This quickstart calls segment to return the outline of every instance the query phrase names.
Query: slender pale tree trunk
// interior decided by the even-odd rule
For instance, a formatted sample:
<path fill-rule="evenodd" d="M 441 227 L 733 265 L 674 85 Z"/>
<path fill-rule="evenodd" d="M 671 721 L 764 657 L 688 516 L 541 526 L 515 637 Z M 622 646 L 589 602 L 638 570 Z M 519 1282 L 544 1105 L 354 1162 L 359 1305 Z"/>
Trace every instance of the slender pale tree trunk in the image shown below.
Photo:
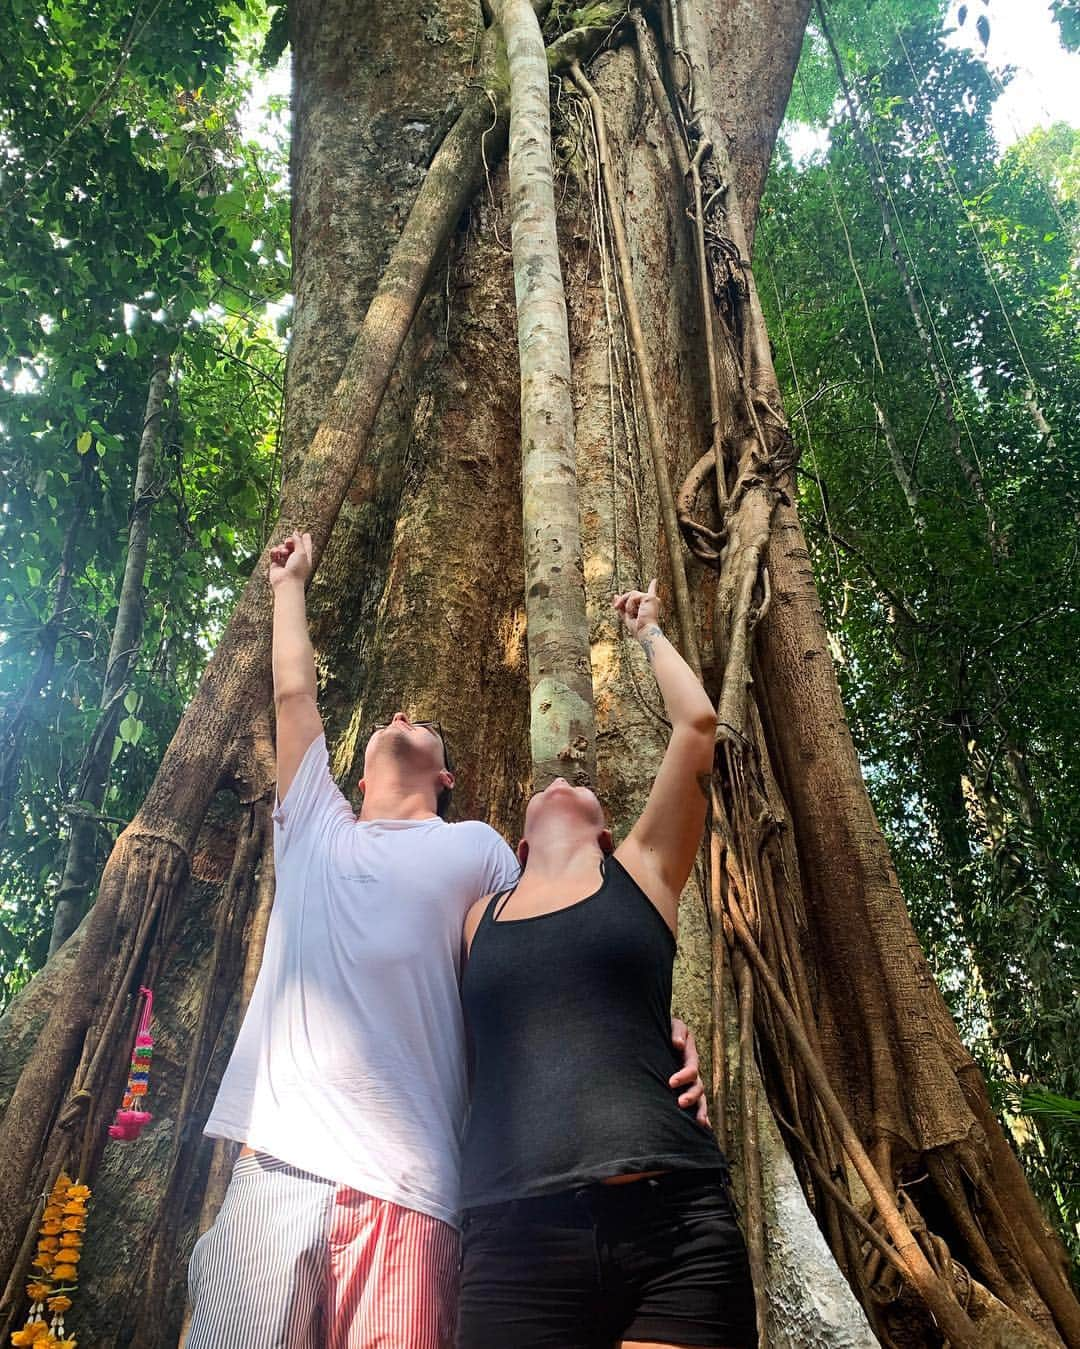
<path fill-rule="evenodd" d="M 533 772 L 537 790 L 561 775 L 578 785 L 596 780 L 595 729 L 578 505 L 569 341 L 556 218 L 551 152 L 548 61 L 538 21 L 529 0 L 501 0 L 498 11 L 509 63 L 510 97 L 509 177 L 521 395 L 522 496 Z"/>
<path fill-rule="evenodd" d="M 123 702 L 141 645 L 144 616 L 144 584 L 152 508 L 156 495 L 155 477 L 160 448 L 162 413 L 170 376 L 170 359 L 161 356 L 155 363 L 149 385 L 136 468 L 124 571 L 100 700 L 100 714 L 79 768 L 66 860 L 57 893 L 49 953 L 50 958 L 79 924 L 96 874 L 98 821 L 95 817 L 104 803 L 112 760 L 113 741 L 123 710 Z"/>

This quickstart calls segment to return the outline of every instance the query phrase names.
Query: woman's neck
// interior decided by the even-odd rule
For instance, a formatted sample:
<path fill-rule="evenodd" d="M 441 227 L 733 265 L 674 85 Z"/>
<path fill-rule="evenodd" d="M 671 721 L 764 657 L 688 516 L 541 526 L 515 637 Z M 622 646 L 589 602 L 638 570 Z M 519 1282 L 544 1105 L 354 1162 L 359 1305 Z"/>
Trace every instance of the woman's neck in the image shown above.
<path fill-rule="evenodd" d="M 604 855 L 595 839 L 569 836 L 563 831 L 542 839 L 529 839 L 526 873 L 530 880 L 539 882 L 595 874 L 599 867 Z"/>

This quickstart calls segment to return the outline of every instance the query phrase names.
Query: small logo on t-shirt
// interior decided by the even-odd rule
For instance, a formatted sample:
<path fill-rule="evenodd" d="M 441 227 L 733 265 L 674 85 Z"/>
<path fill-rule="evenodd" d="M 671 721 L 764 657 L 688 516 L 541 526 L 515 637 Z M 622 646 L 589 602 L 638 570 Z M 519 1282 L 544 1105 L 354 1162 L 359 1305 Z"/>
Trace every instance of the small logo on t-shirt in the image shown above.
<path fill-rule="evenodd" d="M 350 881 L 362 884 L 372 884 L 378 882 L 378 878 L 375 874 L 362 872 L 345 872 L 341 874 L 343 880 Z"/>

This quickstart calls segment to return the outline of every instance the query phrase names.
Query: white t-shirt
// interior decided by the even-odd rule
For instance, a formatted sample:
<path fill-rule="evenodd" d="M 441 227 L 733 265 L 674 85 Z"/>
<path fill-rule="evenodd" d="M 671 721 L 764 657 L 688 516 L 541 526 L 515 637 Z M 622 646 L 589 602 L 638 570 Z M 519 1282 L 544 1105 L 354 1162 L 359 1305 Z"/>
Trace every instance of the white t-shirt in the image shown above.
<path fill-rule="evenodd" d="M 276 892 L 260 972 L 205 1133 L 244 1142 L 302 1170 L 453 1223 L 457 1220 L 460 1150 L 467 1105 L 465 1038 L 459 994 L 462 925 L 467 909 L 482 895 L 512 886 L 519 871 L 515 856 L 496 832 L 479 820 L 449 824 L 440 819 L 359 821 L 330 775 L 326 742 L 321 736 L 308 749 L 283 803 L 275 811 Z"/>

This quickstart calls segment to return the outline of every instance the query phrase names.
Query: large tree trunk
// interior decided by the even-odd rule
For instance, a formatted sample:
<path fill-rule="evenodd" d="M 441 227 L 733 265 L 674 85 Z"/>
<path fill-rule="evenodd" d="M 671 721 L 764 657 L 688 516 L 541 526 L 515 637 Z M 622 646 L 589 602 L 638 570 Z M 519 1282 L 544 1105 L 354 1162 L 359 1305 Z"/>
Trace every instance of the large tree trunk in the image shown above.
<path fill-rule="evenodd" d="M 287 375 L 285 521 L 314 527 L 325 552 L 311 596 L 323 702 L 336 771 L 355 780 L 368 724 L 389 709 L 439 715 L 460 768 L 458 811 L 486 818 L 512 836 L 520 820 L 530 772 L 513 276 L 499 112 L 482 89 L 480 10 L 466 1 L 290 4 L 296 90 L 293 154 L 296 326 Z M 845 728 L 802 535 L 782 483 L 761 494 L 749 471 L 753 446 L 744 434 L 741 499 L 755 504 L 735 534 L 742 589 L 701 569 L 691 573 L 707 674 L 758 757 L 730 758 L 761 780 L 776 827 L 765 841 L 791 901 L 777 921 L 794 925 L 807 969 L 784 967 L 805 995 L 799 1003 L 849 1117 L 891 1194 L 903 1169 L 933 1161 L 943 1195 L 957 1158 L 974 1160 L 1014 1205 L 1024 1250 L 993 1251 L 989 1262 L 1013 1260 L 997 1284 L 1015 1303 L 1019 1285 L 1032 1318 L 1067 1322 L 1070 1304 L 1037 1215 L 922 959 Z M 562 166 L 558 226 L 567 289 L 580 519 L 597 723 L 597 785 L 618 834 L 639 812 L 666 738 L 640 659 L 620 641 L 608 602 L 612 592 L 655 574 L 671 581 L 655 481 L 641 440 L 640 390 L 632 372 L 586 102 L 563 87 L 555 131 Z M 137 829 L 128 831 L 81 933 L 72 992 L 58 993 L 55 1013 L 15 1095 L 1 1142 L 11 1172 L 2 1200 L 3 1265 L 9 1268 L 28 1215 L 20 1182 L 56 1153 L 48 1108 L 61 1102 L 90 1023 L 124 1067 L 123 1005 L 96 972 L 120 936 L 123 980 L 135 986 L 148 958 L 154 931 L 143 921 L 166 896 L 174 911 L 157 954 L 176 982 L 167 993 L 189 1025 L 204 1025 L 199 987 L 212 953 L 184 969 L 183 934 L 191 931 L 197 888 L 182 885 L 212 787 L 220 780 L 257 799 L 268 788 L 264 753 L 243 758 L 241 738 L 266 695 L 266 597 L 258 575 L 168 757 Z M 589 70 L 607 119 L 664 449 L 677 482 L 711 442 L 702 306 L 679 176 L 671 148 L 625 28 Z M 156 1328 L 142 1318 L 139 1344 L 174 1342 L 206 1149 L 184 1149 L 172 1137 L 195 1132 L 208 1109 L 215 1069 L 159 1068 L 190 1113 L 179 1121 L 166 1111 L 134 1152 L 114 1151 L 100 1174 L 88 1245 L 141 1250 L 150 1234 L 159 1271 L 167 1254 L 161 1232 L 176 1232 L 175 1272 Z M 726 72 L 716 109 L 735 175 L 744 255 L 799 48 L 807 0 L 759 0 L 712 16 L 710 64 Z M 766 1120 L 761 1150 L 769 1293 L 766 1323 L 775 1344 L 869 1344 L 868 1332 L 821 1241 L 785 1242 L 785 1223 L 806 1222 L 808 1211 Z M 696 881 L 683 903 L 675 1006 L 708 1038 L 722 897 Z M 433 274 L 414 240 L 378 282 L 426 173 L 455 220 L 472 205 L 402 347 L 419 291 Z M 770 1101 L 814 1101 L 786 1034 L 759 987 L 753 1007 Z M 136 1289 L 143 1260 L 99 1280 L 89 1255 L 87 1285 L 109 1291 L 82 1338 L 102 1346 L 127 1342 L 117 1301 Z M 865 1298 L 860 1235 L 851 1239 L 796 1148 L 794 1161 L 819 1213 L 834 1255 Z M 982 1278 L 961 1203 L 923 1202 L 932 1185 L 915 1192 L 931 1228 Z M 195 1152 L 191 1212 L 161 1216 L 164 1158 Z M 253 858 L 237 844 L 232 865 L 218 865 L 218 950 L 229 951 L 227 916 L 248 900 L 234 878 Z M 903 1298 L 890 1328 L 906 1327 L 908 1343 L 935 1343 L 924 1312 Z M 815 1115 L 809 1136 L 827 1163 L 826 1179 L 846 1176 L 834 1137 Z M 747 416 L 731 359 L 724 368 L 729 430 Z M 767 380 L 767 343 L 759 324 L 741 352 Z M 728 1093 L 733 1152 L 737 1160 L 746 1122 Z M 144 1166 L 136 1196 L 123 1183 L 124 1164 Z M 769 562 L 773 602 L 762 602 L 760 563 Z M 736 780 L 723 779 L 724 803 L 740 803 Z M 439 247 L 449 232 L 429 228 L 422 247 Z M 728 873 L 737 881 L 749 859 L 733 854 Z M 757 703 L 746 705 L 746 677 L 755 675 Z M 383 377 L 397 360 L 387 397 L 380 401 Z M 207 1079 L 203 1092 L 182 1091 L 182 1082 Z M 168 866 L 156 891 L 145 873 Z"/>

